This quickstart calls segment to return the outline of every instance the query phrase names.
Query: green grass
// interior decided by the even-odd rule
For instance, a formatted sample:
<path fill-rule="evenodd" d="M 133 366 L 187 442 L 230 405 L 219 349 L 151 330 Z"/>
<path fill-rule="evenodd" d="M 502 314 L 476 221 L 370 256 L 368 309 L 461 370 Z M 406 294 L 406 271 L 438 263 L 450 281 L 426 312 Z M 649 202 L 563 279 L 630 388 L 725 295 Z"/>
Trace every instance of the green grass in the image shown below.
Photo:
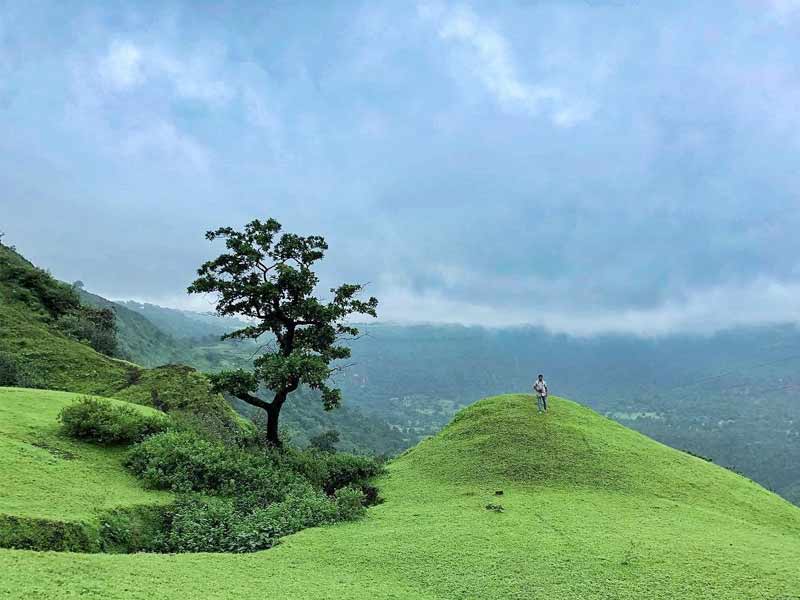
<path fill-rule="evenodd" d="M 0 490 L 0 515 L 26 519 L 93 525 L 99 513 L 109 510 L 149 504 L 164 504 L 172 498 L 169 494 L 145 490 L 136 479 L 125 471 L 121 464 L 124 449 L 99 447 L 67 438 L 60 433 L 56 415 L 80 396 L 75 394 L 51 391 L 0 388 L 0 481 L 4 482 Z M 140 406 L 141 411 L 153 411 Z"/>
<path fill-rule="evenodd" d="M 613 598 L 772 600 L 800 599 L 800 510 L 746 479 L 706 462 L 665 447 L 569 401 L 553 398 L 551 414 L 537 416 L 531 396 L 511 395 L 486 399 L 462 411 L 449 427 L 394 461 L 380 484 L 387 502 L 371 509 L 365 521 L 302 531 L 270 551 L 249 555 L 105 555 L 0 550 L 0 598 L 52 599 L 255 598 L 540 598 L 544 599 Z M 485 509 L 488 502 L 503 505 L 503 513 Z"/>

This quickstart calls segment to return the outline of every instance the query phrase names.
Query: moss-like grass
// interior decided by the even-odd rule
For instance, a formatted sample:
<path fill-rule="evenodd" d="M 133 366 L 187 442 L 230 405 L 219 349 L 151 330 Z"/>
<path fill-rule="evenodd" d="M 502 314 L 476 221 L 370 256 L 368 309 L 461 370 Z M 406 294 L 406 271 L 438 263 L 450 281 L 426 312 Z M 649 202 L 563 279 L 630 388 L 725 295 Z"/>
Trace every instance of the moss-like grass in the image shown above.
<path fill-rule="evenodd" d="M 746 479 L 701 460 L 663 446 L 569 401 L 553 398 L 551 413 L 537 416 L 532 396 L 511 395 L 486 399 L 461 412 L 447 429 L 394 461 L 380 484 L 386 503 L 371 509 L 365 521 L 302 531 L 270 551 L 249 555 L 125 555 L 42 553 L 14 550 L 0 550 L 0 597 L 40 599 L 264 598 L 376 598 L 707 599 L 794 599 L 800 597 L 800 510 Z M 501 513 L 486 509 L 488 503 L 502 506 Z"/>
<path fill-rule="evenodd" d="M 57 416 L 61 409 L 78 398 L 76 394 L 52 391 L 0 388 L 0 514 L 0 545 L 26 545 L 47 544 L 50 539 L 56 540 L 49 547 L 67 547 L 84 550 L 94 549 L 98 517 L 107 511 L 145 505 L 160 505 L 170 501 L 171 495 L 144 489 L 139 482 L 122 467 L 124 448 L 102 448 L 70 439 L 60 433 Z M 139 406 L 140 411 L 148 412 L 153 410 Z"/>

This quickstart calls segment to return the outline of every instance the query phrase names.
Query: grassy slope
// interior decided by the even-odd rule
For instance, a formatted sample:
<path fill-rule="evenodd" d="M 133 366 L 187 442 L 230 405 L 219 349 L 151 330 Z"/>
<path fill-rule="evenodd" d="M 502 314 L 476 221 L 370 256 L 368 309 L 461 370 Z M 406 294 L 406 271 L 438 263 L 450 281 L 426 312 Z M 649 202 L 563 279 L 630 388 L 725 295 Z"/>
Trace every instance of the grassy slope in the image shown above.
<path fill-rule="evenodd" d="M 162 331 L 142 315 L 120 304 L 112 302 L 102 297 L 80 289 L 79 294 L 82 303 L 99 308 L 111 308 L 115 313 L 118 332 L 117 338 L 122 355 L 139 364 L 148 367 L 173 363 L 186 352 L 186 347 L 167 334 Z"/>
<path fill-rule="evenodd" d="M 161 401 L 171 409 L 190 409 L 217 415 L 228 420 L 236 418 L 232 409 L 222 396 L 211 392 L 207 378 L 203 374 L 184 366 L 168 365 L 147 370 L 133 363 L 104 356 L 88 346 L 67 337 L 52 326 L 52 321 L 34 296 L 17 282 L 4 281 L 0 276 L 0 351 L 16 356 L 27 371 L 33 374 L 37 387 L 117 398 L 144 405 L 150 404 L 152 391 L 156 390 Z M 33 271 L 34 266 L 10 248 L 0 244 L 0 258 L 8 264 Z M 138 324 L 156 331 L 152 325 Z M 131 312 L 132 316 L 139 320 L 139 315 Z M 142 331 L 148 335 L 153 331 Z"/>
<path fill-rule="evenodd" d="M 250 555 L 83 555 L 0 550 L 0 597 L 19 598 L 278 598 L 656 598 L 791 599 L 800 593 L 800 510 L 749 481 L 713 465 L 661 445 L 570 402 L 554 398 L 551 414 L 537 416 L 530 396 L 512 395 L 487 399 L 465 410 L 441 433 L 396 460 L 381 485 L 387 502 L 370 510 L 366 521 L 303 531 L 271 551 Z M 484 509 L 490 501 L 504 505 L 504 513 Z"/>
<path fill-rule="evenodd" d="M 0 479 L 3 483 L 0 493 L 0 514 L 63 521 L 90 522 L 99 511 L 120 507 L 167 502 L 170 498 L 169 494 L 145 490 L 134 477 L 121 467 L 122 449 L 101 448 L 72 440 L 60 434 L 57 419 L 58 412 L 76 399 L 78 395 L 64 392 L 0 388 Z M 153 410 L 141 407 L 142 411 Z"/>

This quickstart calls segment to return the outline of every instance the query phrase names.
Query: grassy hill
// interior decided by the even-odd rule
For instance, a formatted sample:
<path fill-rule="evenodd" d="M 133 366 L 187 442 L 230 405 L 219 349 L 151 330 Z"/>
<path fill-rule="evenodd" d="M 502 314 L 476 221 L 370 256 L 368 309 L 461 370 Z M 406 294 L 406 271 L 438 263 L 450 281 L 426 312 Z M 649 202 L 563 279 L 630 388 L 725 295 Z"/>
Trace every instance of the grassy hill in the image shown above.
<path fill-rule="evenodd" d="M 98 516 L 109 511 L 145 505 L 162 504 L 170 500 L 171 495 L 143 489 L 139 482 L 122 468 L 123 449 L 117 448 L 102 448 L 76 441 L 60 434 L 57 419 L 60 410 L 75 400 L 79 395 L 64 392 L 7 388 L 0 388 L 0 479 L 4 484 L 0 493 L 0 545 L 26 546 L 45 535 L 56 548 L 61 544 L 92 550 L 97 536 Z M 138 407 L 141 412 L 155 412 L 152 408 Z M 63 536 L 63 540 L 54 540 L 53 536 Z"/>
<path fill-rule="evenodd" d="M 0 597 L 125 599 L 182 598 L 471 598 L 648 598 L 791 599 L 800 594 L 800 510 L 752 482 L 722 468 L 664 446 L 572 402 L 553 397 L 551 413 L 537 416 L 530 395 L 508 395 L 489 398 L 461 411 L 446 429 L 395 460 L 380 485 L 387 502 L 371 509 L 365 521 L 302 531 L 271 550 L 249 555 L 91 555 L 0 550 Z"/>
<path fill-rule="evenodd" d="M 34 266 L 11 248 L 0 244 L 0 356 L 14 360 L 24 373 L 26 387 L 35 387 L 117 398 L 144 405 L 151 404 L 155 393 L 161 405 L 171 410 L 181 410 L 212 415 L 231 422 L 237 420 L 235 413 L 223 397 L 212 392 L 207 377 L 192 368 L 179 365 L 165 365 L 149 370 L 136 364 L 101 354 L 88 344 L 67 335 L 59 326 L 59 320 L 80 304 L 75 291 Z M 147 329 L 147 323 L 133 323 L 141 317 L 131 311 L 132 318 L 125 322 Z M 104 307 L 98 298 L 98 306 Z"/>

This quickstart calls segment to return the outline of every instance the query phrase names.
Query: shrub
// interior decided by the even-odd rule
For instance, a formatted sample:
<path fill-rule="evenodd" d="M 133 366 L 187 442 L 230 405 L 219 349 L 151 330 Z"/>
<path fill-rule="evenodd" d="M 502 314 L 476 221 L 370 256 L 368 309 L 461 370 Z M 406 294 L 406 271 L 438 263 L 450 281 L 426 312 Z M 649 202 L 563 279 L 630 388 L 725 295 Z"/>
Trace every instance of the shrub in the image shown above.
<path fill-rule="evenodd" d="M 73 288 L 55 280 L 50 274 L 43 270 L 24 264 L 14 262 L 5 257 L 0 257 L 0 279 L 21 288 L 18 297 L 32 307 L 37 302 L 48 312 L 51 317 L 56 318 L 80 307 L 80 302 L 77 294 Z"/>
<path fill-rule="evenodd" d="M 265 504 L 282 499 L 287 489 L 297 478 L 296 474 L 276 468 L 275 464 L 266 457 L 240 448 L 227 446 L 222 442 L 204 438 L 189 430 L 173 430 L 156 435 L 133 447 L 126 460 L 126 465 L 150 487 L 180 492 L 202 492 L 220 495 L 238 495 L 252 503 Z"/>
<path fill-rule="evenodd" d="M 46 387 L 40 379 L 29 371 L 13 354 L 0 352 L 0 386 L 34 388 L 39 388 Z"/>
<path fill-rule="evenodd" d="M 212 498 L 190 495 L 181 497 L 167 510 L 166 525 L 159 543 L 159 552 L 230 552 L 237 553 L 258 551 L 274 546 L 280 537 L 291 534 L 306 528 L 359 517 L 363 511 L 358 490 L 349 490 L 333 499 L 309 487 L 289 494 L 283 501 L 249 510 L 238 505 L 233 499 L 216 497 Z"/>
<path fill-rule="evenodd" d="M 320 433 L 310 438 L 309 443 L 310 447 L 324 452 L 335 453 L 336 451 L 336 445 L 340 440 L 340 434 L 335 430 L 329 430 Z"/>
<path fill-rule="evenodd" d="M 150 487 L 171 490 L 180 494 L 178 500 L 165 510 L 160 534 L 154 538 L 153 549 L 162 552 L 250 552 L 270 548 L 281 537 L 309 527 L 359 518 L 365 512 L 365 504 L 378 493 L 366 480 L 382 471 L 381 465 L 371 458 L 309 450 L 248 448 L 227 444 L 215 437 L 199 435 L 197 431 L 185 427 L 153 435 L 131 448 L 125 464 Z M 121 539 L 127 539 L 128 526 L 124 522 L 113 531 L 122 530 Z M 127 542 L 122 546 L 137 547 Z"/>
<path fill-rule="evenodd" d="M 353 520 L 362 517 L 366 509 L 365 504 L 367 499 L 365 493 L 359 488 L 349 486 L 338 490 L 334 494 L 338 520 L 344 521 Z"/>
<path fill-rule="evenodd" d="M 98 309 L 86 306 L 81 306 L 60 316 L 56 322 L 56 327 L 67 336 L 80 342 L 87 344 L 95 350 L 108 356 L 118 356 L 119 352 L 117 336 L 117 331 L 114 312 L 110 309 Z"/>
<path fill-rule="evenodd" d="M 338 453 L 336 454 L 322 454 L 314 457 L 321 467 L 322 479 L 317 482 L 325 492 L 330 495 L 334 494 L 337 490 L 350 486 L 362 487 L 367 485 L 368 480 L 384 472 L 383 466 L 371 457 Z"/>
<path fill-rule="evenodd" d="M 64 408 L 59 415 L 63 431 L 71 437 L 100 444 L 126 444 L 136 442 L 166 429 L 168 423 L 165 418 L 155 415 L 145 415 L 133 408 L 120 404 L 115 404 L 108 400 L 89 397 L 84 397 L 75 403 Z"/>
<path fill-rule="evenodd" d="M 7 353 L 0 353 L 0 386 L 17 386 L 19 379 L 19 367 L 15 358 L 11 355 Z"/>
<path fill-rule="evenodd" d="M 132 506 L 134 507 L 119 508 L 108 511 L 100 515 L 99 524 L 99 546 L 102 552 L 115 553 L 151 552 L 159 550 L 166 520 L 167 508 L 160 506 Z"/>

